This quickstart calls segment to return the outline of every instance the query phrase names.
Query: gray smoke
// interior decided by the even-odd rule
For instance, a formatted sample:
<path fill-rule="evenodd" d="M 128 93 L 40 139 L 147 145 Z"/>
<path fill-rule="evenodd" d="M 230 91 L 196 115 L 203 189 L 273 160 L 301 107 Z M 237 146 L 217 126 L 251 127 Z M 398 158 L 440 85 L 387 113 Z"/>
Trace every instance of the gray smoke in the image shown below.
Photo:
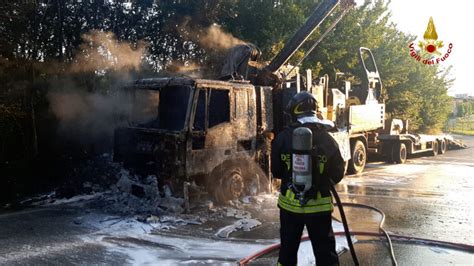
<path fill-rule="evenodd" d="M 191 18 L 186 17 L 182 23 L 179 28 L 180 32 L 185 39 L 193 41 L 200 44 L 203 48 L 208 49 L 213 49 L 218 50 L 225 51 L 239 44 L 246 43 L 231 34 L 223 30 L 221 26 L 214 24 L 208 27 L 204 27 L 192 26 Z"/>
<path fill-rule="evenodd" d="M 144 42 L 139 42 L 135 45 L 122 41 L 118 41 L 113 33 L 94 30 L 81 36 L 84 41 L 79 47 L 74 58 L 70 64 L 63 67 L 55 67 L 55 69 L 62 69 L 63 72 L 58 72 L 58 79 L 51 81 L 51 88 L 48 94 L 50 109 L 59 121 L 59 136 L 81 141 L 86 144 L 93 144 L 105 140 L 111 142 L 113 130 L 116 126 L 122 123 L 129 110 L 129 99 L 120 94 L 121 87 L 132 80 L 130 72 L 140 70 L 142 60 L 146 55 L 146 46 Z M 92 92 L 86 90 L 92 88 L 96 90 Z M 105 82 L 96 82 L 101 80 Z"/>
<path fill-rule="evenodd" d="M 111 70 L 120 71 L 139 70 L 140 68 L 141 61 L 146 54 L 146 46 L 145 42 L 139 41 L 136 46 L 129 43 L 117 40 L 114 33 L 108 32 L 103 32 L 94 30 L 82 35 L 83 43 L 80 45 L 75 57 L 69 69 L 70 72 L 80 72 L 103 71 Z"/>
<path fill-rule="evenodd" d="M 59 120 L 59 132 L 60 136 L 79 141 L 84 144 L 95 144 L 104 140 L 110 143 L 100 143 L 106 145 L 110 145 L 111 143 L 114 128 L 124 123 L 124 117 L 129 113 L 129 102 L 123 97 L 117 93 L 110 95 L 106 95 L 98 93 L 91 93 L 67 90 L 63 91 L 50 92 L 48 95 L 51 110 Z"/>

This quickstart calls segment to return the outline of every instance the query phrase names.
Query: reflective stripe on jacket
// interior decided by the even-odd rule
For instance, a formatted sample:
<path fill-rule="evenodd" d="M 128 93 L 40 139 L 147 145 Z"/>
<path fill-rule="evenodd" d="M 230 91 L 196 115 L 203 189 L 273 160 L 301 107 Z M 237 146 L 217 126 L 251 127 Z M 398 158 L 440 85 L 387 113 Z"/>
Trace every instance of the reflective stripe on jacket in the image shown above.
<path fill-rule="evenodd" d="M 310 199 L 305 205 L 301 206 L 299 199 L 297 199 L 295 193 L 291 189 L 287 189 L 284 196 L 281 192 L 278 199 L 278 206 L 281 208 L 290 212 L 302 214 L 311 214 L 323 212 L 333 212 L 332 196 L 322 197 L 320 192 L 318 191 L 315 199 Z"/>

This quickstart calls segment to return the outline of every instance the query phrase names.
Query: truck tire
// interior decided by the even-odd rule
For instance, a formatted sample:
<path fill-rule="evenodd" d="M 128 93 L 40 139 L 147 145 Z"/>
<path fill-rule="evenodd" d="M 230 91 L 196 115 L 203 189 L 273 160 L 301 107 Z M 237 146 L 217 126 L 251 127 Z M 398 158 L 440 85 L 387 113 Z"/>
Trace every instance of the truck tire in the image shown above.
<path fill-rule="evenodd" d="M 362 141 L 358 140 L 357 140 L 351 148 L 352 154 L 352 158 L 349 160 L 347 173 L 352 174 L 357 174 L 362 173 L 365 167 L 367 157 L 366 150 L 365 146 Z"/>
<path fill-rule="evenodd" d="M 431 153 L 432 156 L 437 156 L 438 154 L 439 146 L 438 148 L 438 143 L 437 141 L 433 141 L 432 145 L 433 145 Z"/>
<path fill-rule="evenodd" d="M 445 139 L 441 139 L 438 143 L 439 147 L 438 153 L 441 154 L 445 154 L 447 150 L 447 144 Z"/>
<path fill-rule="evenodd" d="M 211 192 L 214 199 L 217 203 L 225 203 L 230 200 L 238 199 L 241 195 L 244 189 L 244 181 L 241 172 L 240 168 L 229 168 L 222 171 L 217 171 L 212 178 L 208 183 L 208 188 Z"/>
<path fill-rule="evenodd" d="M 402 164 L 406 162 L 407 154 L 406 144 L 399 142 L 393 144 L 391 154 L 392 162 L 399 163 L 397 164 Z"/>

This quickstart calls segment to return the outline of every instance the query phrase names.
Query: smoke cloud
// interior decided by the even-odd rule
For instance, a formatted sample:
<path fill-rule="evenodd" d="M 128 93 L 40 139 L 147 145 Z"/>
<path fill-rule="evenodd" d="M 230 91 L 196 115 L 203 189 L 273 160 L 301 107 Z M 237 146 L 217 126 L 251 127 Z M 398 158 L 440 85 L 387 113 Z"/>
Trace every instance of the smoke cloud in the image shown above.
<path fill-rule="evenodd" d="M 69 69 L 70 72 L 79 72 L 102 71 L 112 70 L 116 71 L 131 70 L 139 70 L 141 62 L 146 53 L 146 42 L 138 41 L 137 45 L 133 45 L 127 42 L 118 41 L 113 33 L 94 30 L 82 35 L 83 42 L 79 47 L 79 49 Z"/>
<path fill-rule="evenodd" d="M 51 110 L 55 115 L 59 121 L 59 125 L 58 132 L 62 138 L 77 140 L 80 143 L 89 145 L 97 144 L 104 147 L 109 146 L 112 141 L 113 129 L 118 125 L 123 123 L 123 117 L 129 112 L 129 106 L 125 99 L 116 95 L 105 95 L 98 93 L 92 93 L 73 91 L 60 91 L 56 92 L 50 92 L 48 96 Z"/>
<path fill-rule="evenodd" d="M 230 49 L 236 45 L 245 43 L 245 42 L 235 37 L 231 34 L 226 32 L 218 25 L 214 24 L 206 28 L 191 26 L 191 18 L 187 17 L 181 25 L 179 30 L 182 34 L 184 38 L 195 42 L 199 44 L 205 49 L 226 50 Z"/>
<path fill-rule="evenodd" d="M 130 71 L 136 71 L 140 70 L 142 60 L 146 55 L 146 42 L 139 42 L 135 45 L 127 42 L 118 41 L 113 33 L 94 30 L 82 35 L 83 42 L 79 47 L 73 60 L 67 67 L 56 67 L 65 70 L 55 79 L 50 80 L 51 89 L 47 95 L 51 111 L 59 121 L 58 133 L 61 138 L 77 141 L 81 144 L 97 146 L 110 147 L 114 128 L 123 123 L 130 109 L 129 100 L 119 93 L 122 86 L 131 80 Z M 100 87 L 100 92 L 93 90 Z"/>
<path fill-rule="evenodd" d="M 167 67 L 165 75 L 166 74 L 175 74 L 188 76 L 194 78 L 199 78 L 203 77 L 203 70 L 198 64 L 194 63 L 185 63 L 173 62 Z"/>
<path fill-rule="evenodd" d="M 205 29 L 203 36 L 200 37 L 198 42 L 204 47 L 216 49 L 221 50 L 226 50 L 231 48 L 239 44 L 243 44 L 243 41 L 233 36 L 232 34 L 224 32 L 220 26 L 215 25 L 211 25 L 211 26 Z"/>

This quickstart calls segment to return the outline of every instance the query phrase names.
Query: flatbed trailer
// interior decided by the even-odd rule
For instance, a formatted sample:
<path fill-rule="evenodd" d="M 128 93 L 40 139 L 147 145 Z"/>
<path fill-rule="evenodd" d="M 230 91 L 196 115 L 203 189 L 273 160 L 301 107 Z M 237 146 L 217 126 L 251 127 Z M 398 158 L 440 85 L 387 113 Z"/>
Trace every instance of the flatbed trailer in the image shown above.
<path fill-rule="evenodd" d="M 408 156 L 416 154 L 425 153 L 429 154 L 433 156 L 446 153 L 450 137 L 447 135 L 436 135 L 414 134 L 401 134 L 397 135 L 383 134 L 378 136 L 379 145 L 381 148 L 378 154 L 384 156 L 389 161 L 397 163 L 404 163 Z"/>

